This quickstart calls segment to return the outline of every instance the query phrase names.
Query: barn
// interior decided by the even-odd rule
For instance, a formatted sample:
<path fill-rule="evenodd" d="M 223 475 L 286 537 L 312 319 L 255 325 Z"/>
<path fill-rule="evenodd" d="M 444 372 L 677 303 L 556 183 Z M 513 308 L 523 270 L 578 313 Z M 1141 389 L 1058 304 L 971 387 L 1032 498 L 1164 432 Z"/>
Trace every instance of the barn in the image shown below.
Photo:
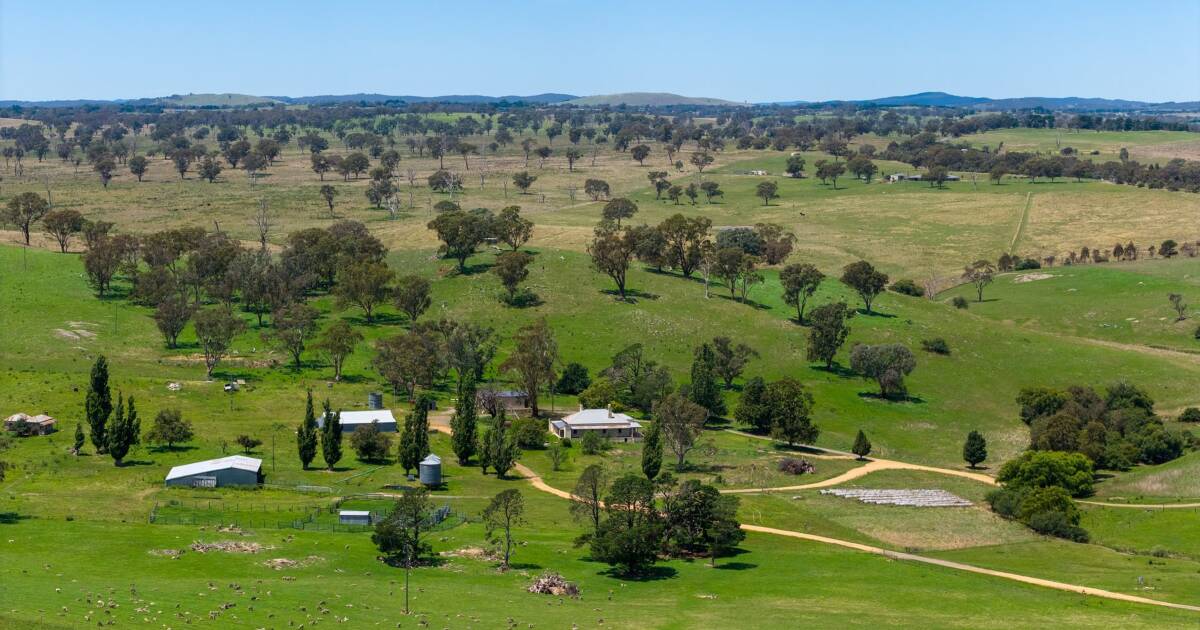
<path fill-rule="evenodd" d="M 165 482 L 167 486 L 200 487 L 215 487 L 245 485 L 255 485 L 262 482 L 261 459 L 235 455 L 216 459 L 197 462 L 173 467 L 166 477 Z"/>

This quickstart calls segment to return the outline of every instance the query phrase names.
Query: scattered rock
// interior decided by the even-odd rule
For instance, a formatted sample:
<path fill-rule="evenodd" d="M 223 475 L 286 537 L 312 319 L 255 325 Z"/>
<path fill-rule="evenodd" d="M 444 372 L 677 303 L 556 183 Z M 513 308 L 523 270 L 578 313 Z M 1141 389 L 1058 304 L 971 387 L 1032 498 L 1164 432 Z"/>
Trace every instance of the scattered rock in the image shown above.
<path fill-rule="evenodd" d="M 249 553 L 253 554 L 258 553 L 266 548 L 258 543 L 242 541 L 223 541 L 211 543 L 205 543 L 196 541 L 189 547 L 194 551 L 201 553 L 206 553 L 212 551 L 219 551 L 229 553 Z"/>

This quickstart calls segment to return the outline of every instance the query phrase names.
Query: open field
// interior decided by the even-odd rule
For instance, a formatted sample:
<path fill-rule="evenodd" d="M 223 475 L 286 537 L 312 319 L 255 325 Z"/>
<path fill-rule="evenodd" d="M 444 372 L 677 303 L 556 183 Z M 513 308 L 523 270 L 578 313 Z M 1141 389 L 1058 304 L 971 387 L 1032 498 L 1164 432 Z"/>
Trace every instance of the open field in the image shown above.
<path fill-rule="evenodd" d="M 582 193 L 584 178 L 599 177 L 641 206 L 633 222 L 656 223 L 675 213 L 709 216 L 717 227 L 777 222 L 797 232 L 792 262 L 813 262 L 828 276 L 808 305 L 861 300 L 836 279 L 843 264 L 866 258 L 897 279 L 956 278 L 966 262 L 1010 250 L 1037 256 L 1087 246 L 1194 239 L 1200 208 L 1194 195 L 1093 182 L 959 181 L 937 190 L 921 183 L 837 182 L 781 177 L 788 152 L 727 150 L 701 175 L 690 166 L 670 174 L 674 182 L 717 181 L 726 194 L 715 204 L 656 200 L 645 172 L 671 168 L 657 142 L 645 168 L 604 146 L 594 161 L 589 153 L 570 171 L 558 153 L 542 167 L 533 156 L 527 168 L 540 179 L 526 196 L 503 184 L 526 165 L 518 147 L 444 162 L 465 177 L 466 190 L 453 196 L 464 207 L 518 205 L 535 224 L 527 286 L 541 301 L 528 309 L 503 306 L 491 248 L 471 256 L 466 274 L 436 254 L 431 205 L 443 199 L 422 184 L 438 161 L 404 154 L 399 170 L 414 169 L 413 204 L 393 219 L 364 198 L 367 179 L 325 178 L 338 189 L 335 217 L 360 220 L 389 247 L 388 265 L 432 280 L 432 306 L 422 320 L 448 318 L 491 326 L 502 339 L 486 380 L 511 385 L 496 366 L 512 352 L 514 331 L 543 316 L 556 336 L 561 363 L 580 362 L 594 376 L 632 342 L 669 369 L 676 386 L 687 382 L 695 345 L 724 334 L 760 352 L 724 396 L 732 412 L 747 377 L 796 377 L 813 393 L 818 447 L 848 451 L 861 428 L 872 441 L 872 456 L 963 471 L 962 440 L 971 429 L 984 433 L 990 454 L 978 472 L 991 475 L 1030 444 L 1014 398 L 1023 387 L 1136 382 L 1166 414 L 1200 404 L 1200 343 L 1191 337 L 1196 318 L 1175 324 L 1165 295 L 1195 293 L 1200 267 L 1195 258 L 1050 268 L 1035 282 L 1005 273 L 964 311 L 948 304 L 971 287 L 954 287 L 930 300 L 885 292 L 871 314 L 858 311 L 832 371 L 807 360 L 808 331 L 783 301 L 778 268 L 767 268 L 744 304 L 716 285 L 707 299 L 702 281 L 634 265 L 629 271 L 630 302 L 616 301 L 608 278 L 591 269 L 585 249 L 602 207 Z M 305 388 L 341 409 L 365 409 L 368 392 L 389 390 L 371 365 L 374 341 L 406 332 L 411 324 L 388 305 L 371 324 L 324 292 L 309 296 L 322 328 L 346 320 L 366 337 L 347 360 L 342 382 L 312 349 L 294 369 L 250 315 L 212 381 L 206 381 L 195 331 L 188 326 L 177 349 L 166 349 L 149 310 L 124 300 L 131 283 L 121 276 L 114 297 L 96 299 L 76 253 L 58 254 L 40 234 L 33 248 L 17 247 L 15 231 L 0 236 L 0 397 L 7 412 L 48 413 L 60 419 L 59 433 L 15 440 L 0 456 L 10 467 L 0 486 L 0 626 L 72 627 L 104 621 L 146 626 L 285 627 L 337 619 L 349 627 L 418 623 L 401 615 L 403 572 L 380 563 L 368 533 L 333 532 L 335 500 L 348 496 L 347 508 L 381 509 L 407 480 L 397 463 L 359 461 L 349 449 L 333 471 L 300 468 L 293 429 L 303 416 Z M 436 533 L 436 552 L 471 550 L 414 572 L 412 593 L 419 621 L 440 627 L 553 626 L 682 627 L 744 625 L 751 610 L 756 625 L 1064 626 L 1157 627 L 1195 623 L 1196 614 L 1079 595 L 756 532 L 712 570 L 703 558 L 665 561 L 648 578 L 620 578 L 571 543 L 583 530 L 558 497 L 454 463 L 447 435 L 435 434 L 430 449 L 444 457 L 446 485 L 432 497 L 471 521 Z M 884 470 L 853 479 L 841 487 L 946 490 L 975 503 L 962 509 L 868 505 L 811 489 L 740 495 L 740 521 L 1177 603 L 1200 605 L 1200 552 L 1194 511 L 1082 506 L 1091 545 L 1049 539 L 986 508 L 987 483 L 931 472 Z M 261 198 L 276 215 L 269 244 L 277 252 L 289 231 L 332 223 L 305 154 L 292 146 L 257 184 L 230 170 L 211 185 L 190 173 L 183 180 L 159 157 L 141 184 L 122 171 L 105 191 L 88 168 L 26 158 L 24 176 L 5 176 L 0 198 L 50 186 L 55 208 L 72 208 L 135 233 L 195 224 L 254 241 L 253 215 Z M 724 431 L 733 421 L 705 429 L 679 477 L 741 491 L 826 481 L 865 464 Z M 82 457 L 67 454 L 93 360 L 101 353 L 110 360 L 113 390 L 136 398 L 144 429 L 160 409 L 177 408 L 195 425 L 197 438 L 175 449 L 138 446 L 121 468 L 87 444 Z M 161 478 L 171 466 L 239 452 L 238 435 L 257 436 L 268 487 L 252 490 L 165 489 Z M 1135 467 L 1098 483 L 1096 501 L 1200 501 L 1196 452 L 1165 465 Z M 854 343 L 903 343 L 917 355 L 906 399 L 887 400 L 848 367 Z M 479 514 L 493 494 L 520 487 L 528 507 L 512 572 L 474 551 L 488 546 Z M 601 455 L 583 455 L 577 443 L 557 472 L 543 449 L 526 451 L 520 460 L 553 488 L 569 491 L 588 464 L 640 474 L 641 444 L 618 445 Z M 534 596 L 523 589 L 543 568 L 559 571 L 584 589 L 582 600 Z M 253 554 L 187 551 L 175 559 L 162 552 L 231 539 L 270 547 Z M 1178 139 L 1107 134 L 1103 141 L 1148 151 Z M 765 206 L 754 194 L 760 168 L 779 184 L 780 198 Z M 447 379 L 434 386 L 440 424 L 455 404 L 453 385 Z M 782 457 L 810 458 L 817 472 L 795 477 L 778 471 Z M 558 395 L 541 403 L 554 412 L 576 409 L 576 397 Z M 945 338 L 949 355 L 920 351 L 923 339 Z M 384 400 L 400 419 L 410 406 L 389 392 Z M 248 386 L 230 395 L 220 383 L 245 378 Z M 277 568 L 263 564 L 278 557 L 298 563 Z M 408 202 L 409 184 L 402 178 L 399 199 Z M 219 531 L 216 522 L 249 531 Z M 880 162 L 890 173 L 908 167 Z"/>
<path fill-rule="evenodd" d="M 1070 147 L 1076 149 L 1082 157 L 1101 162 L 1118 160 L 1120 148 L 1127 148 L 1131 159 L 1146 163 L 1163 163 L 1173 158 L 1196 159 L 1200 156 L 1200 140 L 1192 133 L 1184 131 L 1130 131 L 1126 132 L 1019 128 L 994 130 L 983 133 L 964 136 L 960 139 L 974 146 L 988 146 L 994 150 L 1002 142 L 1006 150 L 1028 152 L 1058 152 L 1061 148 Z M 1091 155 L 1091 151 L 1099 151 L 1098 155 Z"/>
<path fill-rule="evenodd" d="M 1023 330 L 1034 330 L 1123 344 L 1135 344 L 1187 353 L 1200 353 L 1200 343 L 1195 336 L 1200 295 L 1200 259 L 1178 258 L 1173 260 L 1145 260 L 1134 263 L 1111 263 L 1067 266 L 998 275 L 994 283 L 984 289 L 984 302 L 976 302 L 974 286 L 961 286 L 940 295 L 939 300 L 961 295 L 971 301 L 968 312 Z M 1185 310 L 1186 319 L 1180 320 L 1167 298 L 1172 293 L 1182 294 L 1189 305 Z M 1189 357 L 1179 357 L 1176 361 L 1187 362 Z"/>
<path fill-rule="evenodd" d="M 631 196 L 641 207 L 634 220 L 655 223 L 674 213 L 704 214 L 718 227 L 777 222 L 796 232 L 798 255 L 834 267 L 865 257 L 894 274 L 921 277 L 952 274 L 967 262 L 983 257 L 991 259 L 1008 250 L 1021 224 L 1027 197 L 1033 202 L 1015 250 L 1030 255 L 1062 254 L 1081 245 L 1111 247 L 1111 242 L 1132 240 L 1145 246 L 1171 237 L 1181 242 L 1200 237 L 1195 227 L 1200 211 L 1192 195 L 1094 182 L 1006 180 L 1000 185 L 966 179 L 935 190 L 920 182 L 890 184 L 839 179 L 837 190 L 811 177 L 816 159 L 830 158 L 814 151 L 806 154 L 808 179 L 793 179 L 783 174 L 788 152 L 725 150 L 702 175 L 691 164 L 676 172 L 657 142 L 644 167 L 610 148 L 579 145 L 585 156 L 570 170 L 561 154 L 569 144 L 559 138 L 554 155 L 543 164 L 535 155 L 526 162 L 518 147 L 472 156 L 446 155 L 444 165 L 463 176 L 465 190 L 454 197 L 461 206 L 498 208 L 516 203 L 538 226 L 531 245 L 583 251 L 604 202 L 591 202 L 581 188 L 586 178 L 606 179 L 614 196 Z M 363 221 L 390 247 L 397 249 L 433 249 L 437 243 L 426 228 L 434 203 L 449 196 L 429 192 L 424 179 L 436 169 L 439 161 L 402 152 L 399 199 L 402 207 L 394 220 L 366 200 L 367 176 L 347 181 L 332 173 L 322 181 L 310 169 L 307 153 L 289 144 L 278 162 L 252 183 L 243 172 L 227 169 L 211 185 L 190 171 L 183 180 L 165 158 L 152 158 L 149 172 L 140 183 L 121 167 L 106 190 L 84 164 L 78 169 L 49 156 L 44 163 L 26 159 L 23 176 L 6 178 L 5 193 L 36 191 L 44 195 L 48 179 L 55 207 L 76 209 L 90 217 L 114 221 L 125 231 L 146 232 L 172 225 L 219 226 L 231 235 L 250 241 L 256 237 L 252 216 L 263 200 L 277 216 L 271 242 L 279 244 L 289 231 L 326 225 L 332 220 L 317 190 L 324 182 L 336 187 L 335 216 Z M 676 204 L 656 198 L 645 176 L 650 170 L 665 170 L 677 184 L 710 180 L 718 182 L 726 193 L 716 203 Z M 778 185 L 780 198 L 765 207 L 753 191 L 763 177 L 743 174 L 750 170 L 765 170 Z M 509 180 L 521 169 L 539 177 L 525 196 Z M 880 161 L 880 173 L 913 170 L 903 164 Z M 347 152 L 332 138 L 330 153 Z M 413 169 L 415 186 L 408 183 L 406 170 Z M 149 138 L 140 138 L 139 147 L 151 144 Z"/>

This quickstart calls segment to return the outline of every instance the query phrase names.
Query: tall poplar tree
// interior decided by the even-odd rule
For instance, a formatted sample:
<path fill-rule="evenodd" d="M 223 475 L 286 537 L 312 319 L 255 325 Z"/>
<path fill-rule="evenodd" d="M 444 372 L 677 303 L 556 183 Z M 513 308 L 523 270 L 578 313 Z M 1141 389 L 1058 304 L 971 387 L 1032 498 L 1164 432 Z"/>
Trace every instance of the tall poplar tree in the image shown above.
<path fill-rule="evenodd" d="M 297 441 L 298 453 L 303 469 L 307 469 L 316 456 L 318 444 L 318 426 L 316 421 L 313 402 L 312 391 L 308 390 L 307 396 L 305 416 L 297 431 Z"/>
<path fill-rule="evenodd" d="M 85 414 L 90 428 L 90 438 L 98 453 L 103 453 L 107 450 L 106 429 L 106 424 L 113 410 L 109 380 L 108 366 L 106 358 L 102 354 L 96 360 L 91 370 L 89 387 L 85 401 Z"/>
<path fill-rule="evenodd" d="M 325 399 L 323 406 L 324 412 L 323 426 L 320 435 L 321 448 L 323 457 L 328 469 L 332 470 L 336 464 L 342 457 L 342 435 L 340 419 L 340 411 L 333 413 L 329 400 Z"/>
<path fill-rule="evenodd" d="M 478 437 L 477 433 L 476 384 L 474 375 L 471 370 L 466 370 L 455 413 L 451 420 L 452 442 L 453 449 L 460 465 L 464 466 L 468 465 L 470 460 L 476 453 Z"/>

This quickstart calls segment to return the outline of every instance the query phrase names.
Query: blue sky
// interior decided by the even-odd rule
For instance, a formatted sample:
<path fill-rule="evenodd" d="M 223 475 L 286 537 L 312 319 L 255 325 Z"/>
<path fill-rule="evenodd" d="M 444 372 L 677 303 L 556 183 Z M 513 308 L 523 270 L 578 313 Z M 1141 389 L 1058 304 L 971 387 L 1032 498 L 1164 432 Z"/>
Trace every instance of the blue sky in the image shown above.
<path fill-rule="evenodd" d="M 544 2 L 540 1 L 366 2 L 245 0 L 230 2 L 0 0 L 0 99 L 129 98 L 192 92 L 229 92 L 291 96 L 364 92 L 428 95 L 470 93 L 497 95 L 566 92 L 580 95 L 630 91 L 664 91 L 742 101 L 858 99 L 932 90 L 975 96 L 1093 96 L 1147 100 L 1200 100 L 1200 0 L 1167 0 L 1158 2 L 1047 0 L 1036 2 L 717 2 Z"/>

